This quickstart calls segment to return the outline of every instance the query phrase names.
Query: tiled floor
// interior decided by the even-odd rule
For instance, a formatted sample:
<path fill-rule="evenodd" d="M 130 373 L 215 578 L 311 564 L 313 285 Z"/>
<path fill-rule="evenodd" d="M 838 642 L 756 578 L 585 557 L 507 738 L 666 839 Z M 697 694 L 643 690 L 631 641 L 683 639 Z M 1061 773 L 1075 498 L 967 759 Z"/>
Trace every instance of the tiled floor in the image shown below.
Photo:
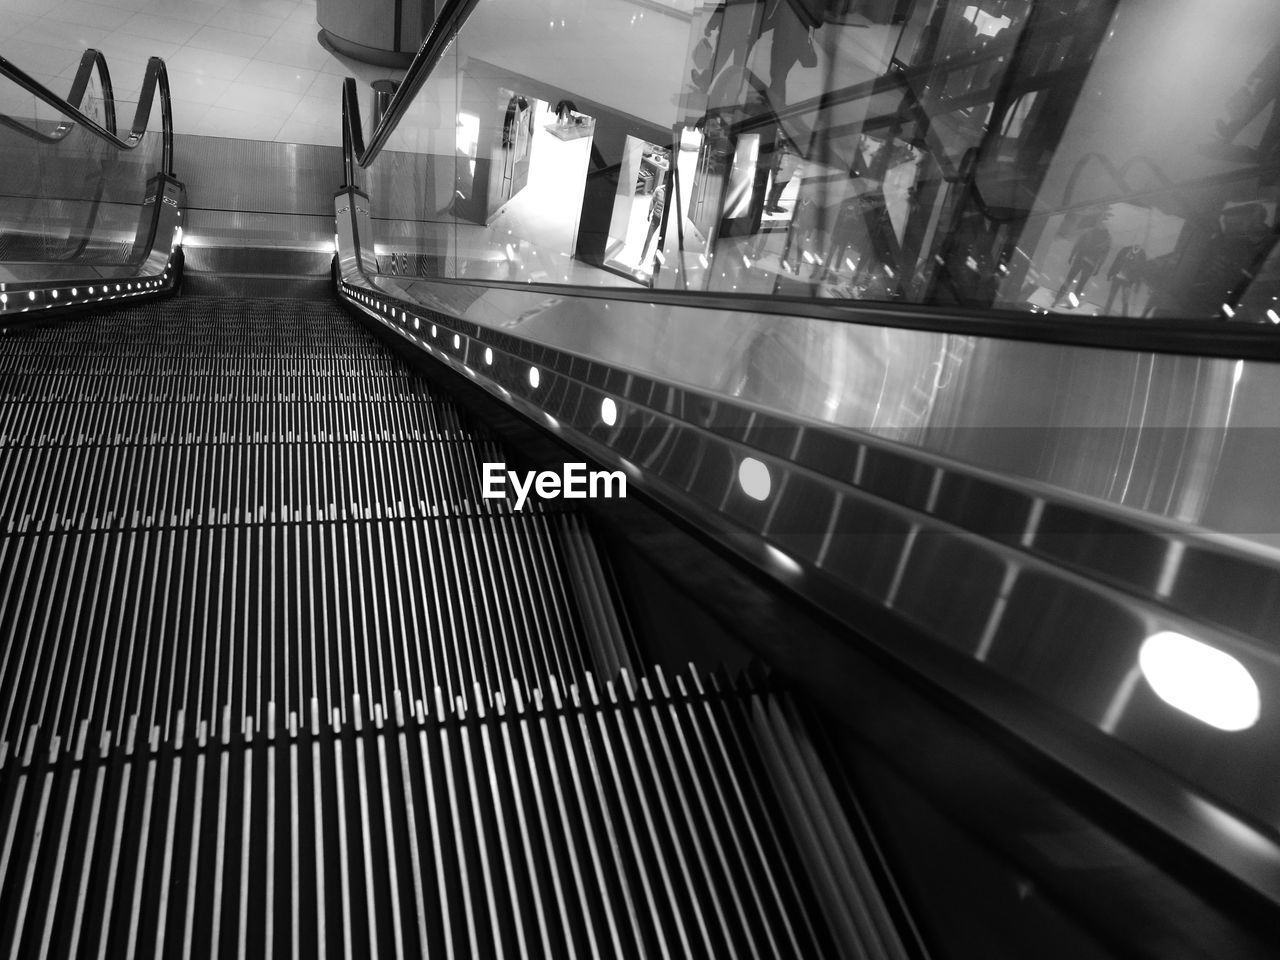
<path fill-rule="evenodd" d="M 329 51 L 317 41 L 316 0 L 44 0 L 0 0 L 0 53 L 58 93 L 66 96 L 83 50 L 93 46 L 105 52 L 118 103 L 135 99 L 148 56 L 164 57 L 170 78 L 176 132 L 235 138 L 340 145 L 340 101 L 342 78 L 354 75 L 365 89 L 375 79 L 398 76 L 401 72 L 363 64 Z"/>

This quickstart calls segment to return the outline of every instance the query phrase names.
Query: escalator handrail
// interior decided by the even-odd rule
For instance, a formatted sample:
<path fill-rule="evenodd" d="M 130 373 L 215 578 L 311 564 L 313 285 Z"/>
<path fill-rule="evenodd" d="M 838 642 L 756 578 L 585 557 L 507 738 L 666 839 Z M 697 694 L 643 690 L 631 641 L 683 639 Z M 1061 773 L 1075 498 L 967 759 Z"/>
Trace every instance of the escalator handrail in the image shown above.
<path fill-rule="evenodd" d="M 100 51 L 90 48 L 83 53 L 69 94 L 66 99 L 68 104 L 77 109 L 81 109 L 92 74 L 96 69 L 99 75 L 104 114 L 102 125 L 111 134 L 117 134 L 115 103 L 110 75 L 105 58 Z M 7 116 L 0 115 L 0 123 L 26 136 L 44 143 L 55 143 L 65 138 L 76 125 L 66 119 L 51 133 L 47 133 Z"/>
<path fill-rule="evenodd" d="M 68 102 L 79 109 L 91 78 L 92 72 L 96 69 L 99 75 L 104 115 L 103 122 L 104 129 L 113 134 L 118 134 L 114 93 L 106 58 L 100 51 L 94 48 L 88 48 L 82 56 L 81 61 L 67 98 Z"/>
<path fill-rule="evenodd" d="M 348 79 L 343 92 L 343 140 L 345 185 L 353 186 L 354 165 L 366 168 L 374 161 L 461 26 L 480 0 L 447 0 L 427 33 L 397 90 L 367 142 L 363 138 L 354 81 Z"/>
<path fill-rule="evenodd" d="M 108 115 L 111 129 L 86 115 L 77 105 L 85 90 L 80 85 L 85 61 L 83 57 L 72 92 L 72 96 L 78 95 L 76 103 L 59 96 L 4 57 L 0 55 L 0 74 L 59 112 L 69 123 L 64 123 L 55 139 L 60 139 L 68 133 L 72 125 L 77 125 L 98 138 L 121 150 L 135 150 L 145 137 L 157 88 L 160 95 L 162 127 L 162 146 L 161 173 L 173 177 L 173 140 L 172 107 L 167 71 L 164 61 L 157 57 L 149 58 L 132 125 L 128 134 L 122 137 L 116 133 L 114 103 Z M 84 56 L 96 55 L 95 60 L 101 59 L 105 77 L 105 59 L 97 50 L 88 50 Z M 83 78 L 85 88 L 89 80 L 86 73 Z"/>

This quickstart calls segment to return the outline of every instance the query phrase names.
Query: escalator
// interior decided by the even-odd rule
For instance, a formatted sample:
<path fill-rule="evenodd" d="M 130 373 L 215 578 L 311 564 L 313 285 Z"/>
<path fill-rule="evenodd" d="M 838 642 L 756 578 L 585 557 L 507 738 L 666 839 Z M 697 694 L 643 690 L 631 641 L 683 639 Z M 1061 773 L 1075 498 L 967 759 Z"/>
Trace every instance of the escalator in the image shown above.
<path fill-rule="evenodd" d="M 802 730 L 785 695 L 748 680 L 646 670 L 638 663 L 589 528 L 575 512 L 488 506 L 475 489 L 477 461 L 505 459 L 490 435 L 329 303 L 188 297 L 22 332 L 5 345 L 3 631 L 4 787 L 0 871 L 8 949 L 19 955 L 133 954 L 384 955 L 653 955 L 669 948 L 688 955 L 830 956 L 833 936 L 817 910 L 796 839 L 778 826 L 788 793 L 786 748 Z"/>
<path fill-rule="evenodd" d="M 17 323 L 5 337 L 0 408 L 0 637 L 0 911 L 4 950 L 13 956 L 165 955 L 906 956 L 810 735 L 806 710 L 768 674 L 657 666 L 640 651 L 607 554 L 583 510 L 481 499 L 480 463 L 518 461 L 501 439 L 329 299 L 316 299 L 315 255 L 271 249 L 192 248 L 159 271 L 165 284 L 186 266 L 182 296 L 101 310 L 97 296 L 118 286 L 79 284 L 61 297 L 94 297 L 57 323 Z M 217 229 L 217 215 L 176 203 L 190 237 Z M 28 244 L 15 275 L 60 274 Z M 846 889 L 861 909 L 853 918 L 831 908 L 830 891 Z M 147 258 L 102 257 L 94 268 L 125 273 Z"/>
<path fill-rule="evenodd" d="M 1245 769 L 1271 746 L 1266 726 L 1224 745 L 1162 709 L 1133 666 L 1146 634 L 1193 625 L 1269 683 L 1270 656 L 1238 641 L 1280 605 L 1271 568 L 1258 556 L 1192 540 L 1174 523 L 1087 500 L 1078 489 L 928 445 L 937 398 L 975 368 L 1061 365 L 1077 333 L 1009 341 L 1010 318 L 735 299 L 712 287 L 641 287 L 518 236 L 519 192 L 488 223 L 468 222 L 451 195 L 484 175 L 430 95 L 435 83 L 481 113 L 492 99 L 453 90 L 462 25 L 502 6 L 450 2 L 381 122 L 365 130 L 353 80 L 343 93 L 343 149 L 172 136 L 164 64 L 151 61 L 131 133 L 118 137 L 104 59 L 89 54 L 67 100 L 0 59 L 9 99 L 0 154 L 29 175 L 2 188 L 0 308 L 0 949 L 12 956 L 173 956 L 1016 957 L 1269 957 L 1280 851 L 1263 822 L 1268 794 Z M 633 495 L 615 502 L 485 496 L 484 463 L 551 468 L 573 459 L 626 476 Z M 838 387 L 857 397 L 882 355 L 899 351 L 871 398 L 897 417 L 890 437 L 812 414 L 847 402 L 812 372 L 861 363 Z M 1197 403 L 1234 402 L 1242 368 L 1214 354 L 1194 366 Z M 600 149 L 591 155 L 590 191 L 632 184 Z M 1086 358 L 1111 371 L 1130 361 L 1122 336 Z M 603 108 L 579 97 L 599 131 L 634 146 Z M 482 90 L 508 81 L 475 41 Z M 555 102 L 546 89 L 501 87 L 501 101 Z M 1230 345 L 1270 357 L 1260 338 L 1236 332 Z M 1149 383 L 1167 368 L 1143 354 Z M 1185 446 L 1224 442 L 1195 430 Z"/>

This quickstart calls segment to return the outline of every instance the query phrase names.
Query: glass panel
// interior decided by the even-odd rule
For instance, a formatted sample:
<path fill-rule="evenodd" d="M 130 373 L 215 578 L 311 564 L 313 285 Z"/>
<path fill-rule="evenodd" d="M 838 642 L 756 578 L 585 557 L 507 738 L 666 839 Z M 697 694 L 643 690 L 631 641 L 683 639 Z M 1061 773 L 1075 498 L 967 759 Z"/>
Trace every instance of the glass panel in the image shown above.
<path fill-rule="evenodd" d="M 877 0 L 728 0 L 719 4 L 481 0 L 370 174 L 380 255 L 391 268 L 419 275 L 711 291 L 724 294 L 908 302 L 1057 314 L 1268 321 L 1276 281 L 1263 269 L 1275 244 L 1280 113 L 1272 108 L 1280 80 L 1280 7 L 1256 0 Z"/>
<path fill-rule="evenodd" d="M 0 125 L 0 163 L 7 172 L 0 190 L 0 274 L 6 282 L 76 275 L 87 264 L 108 276 L 121 272 L 144 253 L 138 242 L 140 224 L 151 212 L 142 206 L 149 178 L 158 171 L 161 157 L 161 114 L 157 97 L 144 141 L 136 150 L 120 150 L 65 117 L 62 113 L 7 80 L 0 80 L 4 88 L 5 121 Z M 106 117 L 96 71 L 81 106 L 85 113 L 101 122 Z M 116 114 L 125 132 L 133 120 L 136 103 L 116 102 Z"/>

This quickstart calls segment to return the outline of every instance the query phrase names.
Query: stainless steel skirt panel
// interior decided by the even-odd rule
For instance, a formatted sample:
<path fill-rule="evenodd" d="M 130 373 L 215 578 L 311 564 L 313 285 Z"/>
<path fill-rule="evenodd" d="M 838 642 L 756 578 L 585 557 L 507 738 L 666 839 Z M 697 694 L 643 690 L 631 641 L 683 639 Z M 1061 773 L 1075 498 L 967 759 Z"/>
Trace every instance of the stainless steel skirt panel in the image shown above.
<path fill-rule="evenodd" d="M 458 285 L 383 276 L 384 288 L 430 308 L 622 369 L 778 411 L 799 421 L 866 433 L 935 454 L 1127 508 L 1280 548 L 1280 516 L 1266 482 L 1280 458 L 1280 432 L 1274 412 L 1280 395 L 1280 365 L 994 339 L 766 314 L 705 310 L 583 296 L 552 296 L 506 287 L 482 291 L 468 286 L 464 304 L 457 299 Z"/>

